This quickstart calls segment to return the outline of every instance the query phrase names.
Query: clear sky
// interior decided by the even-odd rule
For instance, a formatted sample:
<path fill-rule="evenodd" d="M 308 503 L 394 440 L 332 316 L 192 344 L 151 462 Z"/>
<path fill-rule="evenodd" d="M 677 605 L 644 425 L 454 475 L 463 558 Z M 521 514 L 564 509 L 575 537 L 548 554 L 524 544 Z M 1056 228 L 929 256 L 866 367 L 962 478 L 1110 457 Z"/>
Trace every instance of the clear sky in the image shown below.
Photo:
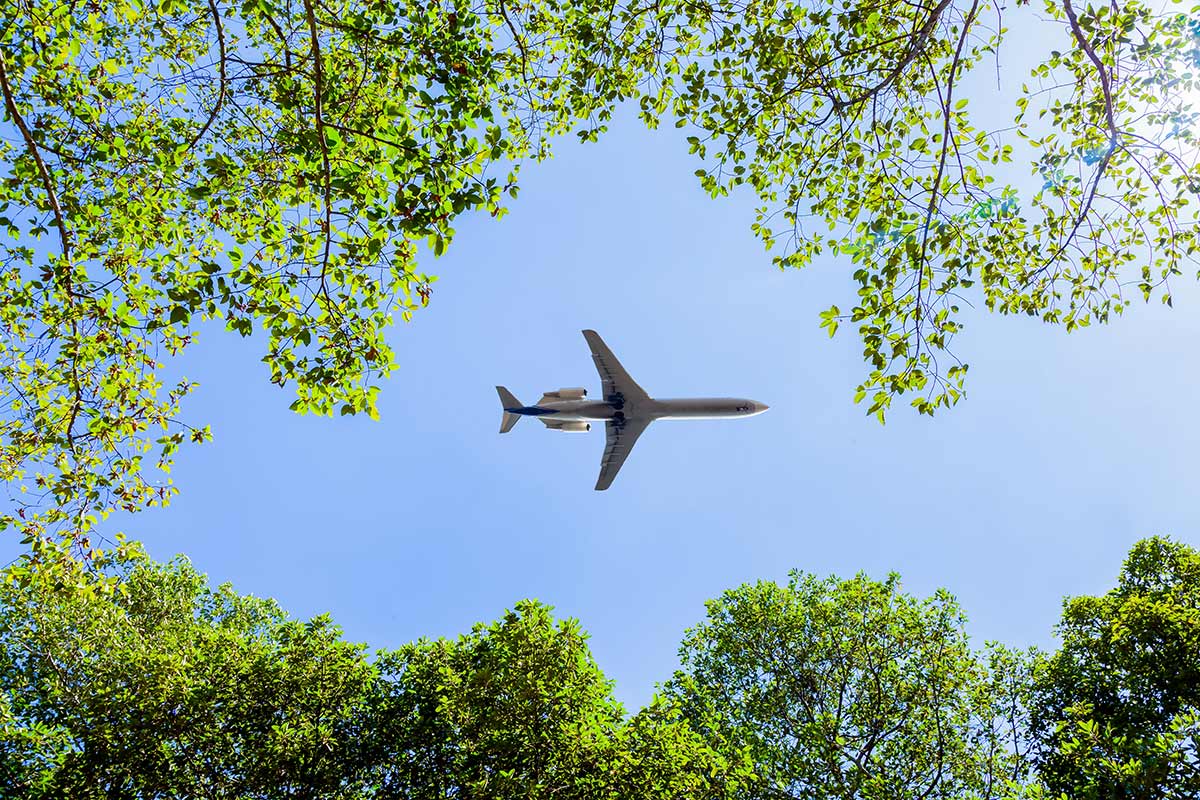
<path fill-rule="evenodd" d="M 1198 495 L 1200 295 L 1181 280 L 1175 311 L 1140 305 L 1115 325 L 1068 335 L 1033 321 L 972 313 L 956 351 L 971 364 L 969 395 L 957 408 L 930 420 L 899 407 L 883 428 L 850 402 L 865 369 L 852 328 L 831 341 L 817 326 L 820 308 L 853 305 L 848 261 L 828 256 L 805 271 L 779 272 L 750 233 L 752 198 L 711 200 L 698 188 L 680 131 L 649 133 L 626 117 L 596 146 L 563 142 L 554 161 L 529 168 L 509 218 L 465 217 L 453 247 L 427 269 L 440 275 L 430 307 L 392 333 L 402 367 L 381 396 L 382 421 L 297 417 L 286 410 L 293 396 L 268 384 L 257 341 L 212 330 L 186 358 L 182 371 L 203 384 L 184 409 L 192 422 L 212 422 L 216 442 L 182 450 L 174 475 L 183 492 L 169 509 L 131 517 L 123 527 L 162 559 L 183 551 L 215 582 L 231 580 L 239 591 L 274 597 L 298 617 L 329 611 L 352 639 L 387 648 L 421 636 L 455 635 L 530 596 L 549 603 L 591 631 L 594 654 L 624 702 L 635 708 L 672 672 L 682 632 L 702 618 L 704 600 L 744 581 L 785 578 L 788 569 L 841 574 L 901 572 L 906 590 L 924 595 L 944 586 L 960 598 L 977 641 L 1049 645 L 1063 595 L 1105 591 L 1136 538 L 1162 532 L 1200 544 Z M 597 328 L 632 375 L 653 395 L 742 395 L 770 404 L 768 413 L 749 419 L 657 422 L 643 437 L 609 492 L 593 492 L 605 436 L 559 434 L 527 420 L 502 437 L 496 383 L 532 403 L 544 389 L 599 385 L 580 328 Z"/>

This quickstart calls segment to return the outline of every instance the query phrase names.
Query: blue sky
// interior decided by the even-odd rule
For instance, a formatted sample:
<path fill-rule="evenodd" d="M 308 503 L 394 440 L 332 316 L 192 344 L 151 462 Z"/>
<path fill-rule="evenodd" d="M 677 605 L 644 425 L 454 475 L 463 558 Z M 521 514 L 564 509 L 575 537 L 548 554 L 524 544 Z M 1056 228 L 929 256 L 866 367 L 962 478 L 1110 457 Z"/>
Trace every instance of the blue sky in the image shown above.
<path fill-rule="evenodd" d="M 674 668 L 682 631 L 703 617 L 703 601 L 744 581 L 784 578 L 789 567 L 825 574 L 901 572 L 906 590 L 924 595 L 944 586 L 961 599 L 975 639 L 1048 646 L 1063 596 L 1109 588 L 1132 541 L 1157 532 L 1198 544 L 1197 455 L 1200 451 L 1197 292 L 1181 280 L 1175 311 L 1138 305 L 1118 324 L 1069 335 L 1034 321 L 971 313 L 957 351 L 971 366 L 969 396 L 959 407 L 932 420 L 898 408 L 883 428 L 850 402 L 865 366 L 852 328 L 831 341 L 818 326 L 817 311 L 854 298 L 846 259 L 826 257 L 804 271 L 779 272 L 750 232 L 752 198 L 712 200 L 697 187 L 681 131 L 648 132 L 626 116 L 597 145 L 560 144 L 555 160 L 529 168 L 508 219 L 466 218 L 450 251 L 426 269 L 441 276 L 429 308 L 391 334 L 402 368 L 382 389 L 382 420 L 299 417 L 286 411 L 293 395 L 268 384 L 257 341 L 211 330 L 187 356 L 181 370 L 202 384 L 184 410 L 193 421 L 212 423 L 216 441 L 182 451 L 173 476 L 183 491 L 170 508 L 127 519 L 123 527 L 162 559 L 183 551 L 215 582 L 231 580 L 241 592 L 275 597 L 297 617 L 330 612 L 352 639 L 387 648 L 424 636 L 455 635 L 530 596 L 547 602 L 591 631 L 594 654 L 627 705 L 637 707 Z M 580 328 L 596 328 L 632 374 L 652 395 L 744 395 L 770 404 L 770 412 L 750 419 L 657 423 L 644 435 L 610 491 L 593 492 L 604 433 L 568 436 L 526 421 L 502 437 L 496 383 L 530 403 L 549 388 L 599 385 Z"/>

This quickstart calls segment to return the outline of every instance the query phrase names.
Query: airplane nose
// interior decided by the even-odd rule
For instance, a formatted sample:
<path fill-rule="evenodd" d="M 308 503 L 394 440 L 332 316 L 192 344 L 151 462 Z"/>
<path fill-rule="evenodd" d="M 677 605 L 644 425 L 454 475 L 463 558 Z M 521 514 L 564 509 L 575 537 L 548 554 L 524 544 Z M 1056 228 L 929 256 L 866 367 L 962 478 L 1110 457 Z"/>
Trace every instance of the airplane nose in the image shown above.
<path fill-rule="evenodd" d="M 760 413 L 764 412 L 769 409 L 769 406 L 763 403 L 757 402 L 755 403 L 756 409 L 756 413 Z"/>

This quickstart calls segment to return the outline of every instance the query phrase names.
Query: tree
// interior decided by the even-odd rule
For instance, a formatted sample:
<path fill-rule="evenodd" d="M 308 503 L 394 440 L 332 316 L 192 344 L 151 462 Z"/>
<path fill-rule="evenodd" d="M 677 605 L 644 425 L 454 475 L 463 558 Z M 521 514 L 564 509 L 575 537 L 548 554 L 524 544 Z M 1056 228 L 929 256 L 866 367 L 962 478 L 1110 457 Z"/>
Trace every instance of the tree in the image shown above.
<path fill-rule="evenodd" d="M 682 666 L 667 688 L 695 729 L 720 753 L 746 752 L 753 761 L 757 778 L 746 798 L 877 798 L 891 800 L 927 797 L 994 798 L 1018 795 L 1029 776 L 1025 757 L 1023 700 L 1029 656 L 995 647 L 986 658 L 969 648 L 959 607 L 944 590 L 925 600 L 902 594 L 896 574 L 879 583 L 860 575 L 849 580 L 823 579 L 794 571 L 786 587 L 769 582 L 743 585 L 708 603 L 707 620 L 689 631 L 681 647 Z"/>
<path fill-rule="evenodd" d="M 458 796 L 528 797 L 575 796 L 580 779 L 591 778 L 622 719 L 621 707 L 611 698 L 611 687 L 587 652 L 585 637 L 576 622 L 555 622 L 546 606 L 526 601 L 491 626 L 480 625 L 458 640 L 419 641 L 386 656 L 379 664 L 392 689 L 381 717 L 392 723 L 384 738 L 400 757 L 393 759 L 398 769 L 382 784 L 393 796 Z"/>
<path fill-rule="evenodd" d="M 860 289 L 849 313 L 834 305 L 821 315 L 831 337 L 844 321 L 857 325 L 870 371 L 854 395 L 881 419 L 895 397 L 911 392 L 913 407 L 924 414 L 955 403 L 962 394 L 967 367 L 950 349 L 963 324 L 961 306 L 976 300 L 999 313 L 1032 315 L 1070 330 L 1120 314 L 1129 303 L 1127 292 L 1171 303 L 1170 281 L 1196 262 L 1200 155 L 1195 102 L 1200 84 L 1200 9 L 1124 0 L 1077 6 L 1074 0 L 1044 0 L 1041 20 L 1019 0 L 1014 11 L 987 0 L 921 0 L 899 4 L 866 0 L 829 4 L 725 1 L 680 3 L 628 4 L 626 15 L 654 14 L 662 21 L 664 49 L 655 80 L 641 98 L 644 119 L 653 126 L 666 116 L 691 129 L 690 149 L 705 161 L 697 176 L 714 197 L 748 185 L 762 200 L 753 229 L 768 247 L 781 243 L 780 267 L 801 267 L 826 250 L 849 257 Z M 965 80 L 999 52 L 1004 17 L 1016 14 L 1019 29 L 1058 28 L 1060 43 L 1033 72 L 1033 85 L 1022 84 L 1014 125 L 988 132 L 972 121 Z M 1027 157 L 1036 181 L 1028 198 L 1007 164 Z"/>
<path fill-rule="evenodd" d="M 732 786 L 738 771 L 708 749 L 667 707 L 651 706 L 626 724 L 621 706 L 611 696 L 611 684 L 593 662 L 577 622 L 553 620 L 548 607 L 527 600 L 492 625 L 482 625 L 456 640 L 420 641 L 383 656 L 378 664 L 389 688 L 377 718 L 384 752 L 378 760 L 385 765 L 379 782 L 381 794 L 388 797 L 591 798 L 669 798 L 723 794 L 726 775 Z"/>
<path fill-rule="evenodd" d="M 357 797 L 362 784 L 365 711 L 377 684 L 362 647 L 342 641 L 339 630 L 324 616 L 305 623 L 288 619 L 274 602 L 235 594 L 227 585 L 214 590 L 186 561 L 155 566 L 137 547 L 127 545 L 95 559 L 102 574 L 66 557 L 33 569 L 26 558 L 5 571 L 0 604 L 0 782 L 24 797 Z"/>
<path fill-rule="evenodd" d="M 1102 596 L 1068 598 L 1058 630 L 1063 645 L 1038 673 L 1034 691 L 1033 730 L 1039 742 L 1038 769 L 1049 790 L 1074 798 L 1185 798 L 1200 795 L 1200 552 L 1186 545 L 1157 537 L 1138 542 L 1129 554 L 1115 588 Z"/>
<path fill-rule="evenodd" d="M 658 702 L 627 719 L 587 649 L 586 636 L 573 620 L 555 620 L 547 606 L 524 601 L 498 621 L 453 640 L 423 640 L 369 659 L 363 646 L 346 642 L 327 616 L 304 622 L 289 619 L 272 601 L 239 595 L 226 585 L 214 589 L 184 560 L 155 565 L 135 545 L 124 545 L 84 563 L 57 550 L 34 568 L 28 555 L 0 574 L 0 784 L 25 797 L 487 798 L 563 798 L 579 800 L 666 800 L 681 797 L 724 797 L 745 779 L 745 764 L 715 754 L 673 709 Z"/>
<path fill-rule="evenodd" d="M 187 380 L 164 391 L 157 374 L 162 356 L 174 356 L 194 340 L 204 320 L 216 318 L 243 337 L 262 327 L 272 382 L 296 388 L 298 412 L 374 415 L 377 381 L 396 366 L 383 334 L 396 312 L 406 319 L 429 301 L 432 279 L 417 267 L 419 243 L 439 256 L 453 236 L 456 216 L 472 209 L 502 216 L 502 197 L 515 194 L 520 159 L 546 155 L 548 138 L 578 123 L 601 129 L 613 103 L 633 89 L 621 61 L 592 75 L 555 67 L 576 43 L 572 36 L 595 7 L 544 3 L 519 17 L 520 35 L 504 2 L 477 7 L 462 0 L 334 3 L 329 0 L 118 0 L 102 3 L 74 0 L 52 4 L 13 3 L 5 14 L 0 76 L 7 126 L 0 147 L 0 227 L 17 240 L 0 248 L 0 477 L 11 489 L 12 511 L 0 515 L 0 527 L 17 527 L 28 541 L 60 533 L 85 554 L 96 517 L 167 502 L 174 491 L 164 472 L 181 442 L 209 439 L 209 429 L 179 419 L 179 403 L 193 387 Z"/>

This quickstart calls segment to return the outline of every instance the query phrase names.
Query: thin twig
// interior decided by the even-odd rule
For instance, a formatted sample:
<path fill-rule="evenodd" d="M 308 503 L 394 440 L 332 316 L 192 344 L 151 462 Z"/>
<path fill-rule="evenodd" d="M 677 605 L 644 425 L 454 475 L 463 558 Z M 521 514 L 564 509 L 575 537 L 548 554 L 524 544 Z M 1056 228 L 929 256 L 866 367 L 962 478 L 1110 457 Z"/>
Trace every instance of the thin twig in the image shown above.
<path fill-rule="evenodd" d="M 314 12 L 310 0 L 304 0 L 306 14 L 314 60 L 314 93 L 315 123 L 322 154 L 323 174 L 324 214 L 325 218 L 324 245 L 321 274 L 321 289 L 327 300 L 332 301 L 328 293 L 325 280 L 328 267 L 332 232 L 331 219 L 332 201 L 330 179 L 330 163 L 328 147 L 325 135 L 322 108 L 323 82 L 323 66 Z"/>
<path fill-rule="evenodd" d="M 916 300 L 914 319 L 916 339 L 916 353 L 914 357 L 919 357 L 922 340 L 920 331 L 921 321 L 922 286 L 925 274 L 929 232 L 933 213 L 936 209 L 941 180 L 944 172 L 949 149 L 952 145 L 951 123 L 954 86 L 963 48 L 968 34 L 978 10 L 979 0 L 975 0 L 963 23 L 963 29 L 958 42 L 947 80 L 946 96 L 943 102 L 943 123 L 942 146 L 938 165 L 931 188 L 931 193 L 923 226 L 921 248 L 917 264 L 918 270 Z"/>

